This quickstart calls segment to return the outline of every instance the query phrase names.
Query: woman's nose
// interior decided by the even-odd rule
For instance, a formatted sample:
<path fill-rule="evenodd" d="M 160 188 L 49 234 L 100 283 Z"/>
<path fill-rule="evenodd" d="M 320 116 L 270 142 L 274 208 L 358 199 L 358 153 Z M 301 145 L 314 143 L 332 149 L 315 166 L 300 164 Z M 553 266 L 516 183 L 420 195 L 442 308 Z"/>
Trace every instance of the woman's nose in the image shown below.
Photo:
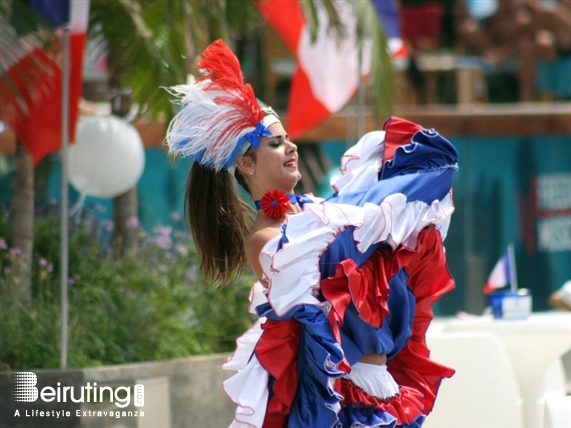
<path fill-rule="evenodd" d="M 288 152 L 297 152 L 297 145 L 294 143 L 288 140 L 287 139 L 288 148 Z"/>

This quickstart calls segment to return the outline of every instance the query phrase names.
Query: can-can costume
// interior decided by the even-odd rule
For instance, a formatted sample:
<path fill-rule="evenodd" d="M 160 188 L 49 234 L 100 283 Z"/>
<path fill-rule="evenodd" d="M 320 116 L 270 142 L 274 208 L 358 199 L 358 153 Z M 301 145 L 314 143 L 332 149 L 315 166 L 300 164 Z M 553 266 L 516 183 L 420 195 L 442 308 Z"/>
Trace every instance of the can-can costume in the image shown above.
<path fill-rule="evenodd" d="M 368 133 L 346 152 L 341 161 L 342 176 L 334 185 L 334 194 L 325 200 L 306 195 L 296 196 L 303 212 L 286 217 L 279 235 L 267 242 L 259 257 L 268 287 L 255 283 L 251 292 L 252 310 L 260 318 L 237 342 L 236 350 L 223 367 L 237 372 L 224 383 L 225 391 L 237 407 L 232 427 L 288 427 L 311 428 L 348 427 L 420 427 L 433 406 L 441 379 L 454 375 L 454 370 L 430 360 L 425 335 L 433 316 L 432 307 L 436 300 L 455 286 L 447 268 L 443 244 L 454 207 L 452 201 L 452 183 L 459 155 L 451 143 L 437 133 L 400 118 L 391 117 L 381 130 Z M 243 128 L 226 149 L 202 147 L 189 154 L 200 161 L 209 149 L 212 156 L 202 162 L 213 167 L 230 168 L 245 144 L 255 145 L 268 129 L 258 114 L 255 121 Z M 197 97 L 188 87 L 174 92 L 184 93 L 183 109 L 196 107 L 196 101 L 214 87 L 220 90 L 211 63 L 202 61 L 210 86 Z M 171 148 L 192 146 L 184 113 L 170 124 L 169 136 L 179 135 L 178 140 L 167 140 Z M 359 362 L 366 354 L 387 354 L 387 364 L 381 366 Z M 234 89 L 226 91 L 239 97 Z"/>

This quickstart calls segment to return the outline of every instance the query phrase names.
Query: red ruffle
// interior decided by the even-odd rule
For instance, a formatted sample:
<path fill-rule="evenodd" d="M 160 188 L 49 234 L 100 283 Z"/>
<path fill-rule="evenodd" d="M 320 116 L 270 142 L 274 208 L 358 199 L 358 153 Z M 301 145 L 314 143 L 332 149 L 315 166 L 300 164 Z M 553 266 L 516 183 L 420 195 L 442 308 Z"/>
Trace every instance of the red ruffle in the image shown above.
<path fill-rule="evenodd" d="M 274 379 L 272 386 L 272 393 L 268 401 L 263 428 L 274 428 L 285 427 L 298 384 L 297 359 L 301 326 L 297 320 L 279 321 L 268 319 L 262 326 L 264 331 L 257 344 L 255 354 L 262 365 Z"/>
<path fill-rule="evenodd" d="M 433 227 L 426 229 L 419 235 L 416 250 L 402 248 L 397 253 L 400 266 L 405 268 L 408 274 L 407 284 L 414 294 L 416 302 L 416 309 L 412 329 L 412 336 L 406 347 L 393 358 L 387 365 L 388 370 L 398 384 L 408 386 L 417 390 L 423 394 L 424 414 L 428 415 L 432 410 L 441 380 L 450 377 L 455 373 L 453 369 L 430 360 L 430 352 L 427 347 L 425 338 L 428 327 L 434 316 L 432 309 L 435 302 L 444 294 L 454 288 L 454 282 L 448 270 L 440 233 Z"/>
<path fill-rule="evenodd" d="M 411 143 L 413 135 L 417 132 L 424 129 L 419 125 L 404 119 L 394 116 L 393 116 L 385 122 L 383 128 L 386 132 L 385 141 L 385 152 L 383 161 L 385 162 L 393 158 L 396 150 L 400 147 Z"/>
<path fill-rule="evenodd" d="M 399 394 L 387 399 L 383 399 L 369 395 L 369 394 L 349 380 L 342 378 L 337 380 L 335 385 L 336 389 L 343 395 L 342 404 L 355 406 L 375 408 L 389 413 L 397 418 L 399 424 L 405 423 L 409 424 L 420 416 L 423 410 L 422 395 L 420 392 L 406 386 L 399 388 Z"/>

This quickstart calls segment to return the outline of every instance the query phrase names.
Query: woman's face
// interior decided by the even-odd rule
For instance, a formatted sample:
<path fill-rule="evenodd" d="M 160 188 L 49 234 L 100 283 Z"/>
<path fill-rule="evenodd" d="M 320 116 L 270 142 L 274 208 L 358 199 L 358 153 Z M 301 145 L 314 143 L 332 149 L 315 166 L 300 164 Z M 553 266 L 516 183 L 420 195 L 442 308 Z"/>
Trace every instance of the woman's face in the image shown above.
<path fill-rule="evenodd" d="M 259 145 L 256 151 L 256 160 L 252 162 L 252 167 L 254 174 L 250 175 L 249 185 L 254 197 L 260 197 L 268 191 L 274 189 L 280 190 L 287 193 L 292 193 L 295 186 L 301 177 L 298 168 L 298 159 L 297 146 L 291 142 L 281 123 L 276 123 L 267 128 L 273 135 L 268 137 L 261 137 Z"/>

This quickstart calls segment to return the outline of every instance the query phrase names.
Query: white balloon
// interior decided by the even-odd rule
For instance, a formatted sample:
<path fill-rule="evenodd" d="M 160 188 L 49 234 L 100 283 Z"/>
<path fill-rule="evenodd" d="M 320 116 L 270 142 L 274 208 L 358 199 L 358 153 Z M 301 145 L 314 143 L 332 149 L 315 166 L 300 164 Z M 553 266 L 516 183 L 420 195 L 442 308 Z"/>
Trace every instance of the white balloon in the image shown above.
<path fill-rule="evenodd" d="M 145 157 L 143 144 L 140 136 L 135 128 L 124 120 L 113 116 L 91 116 L 79 120 L 76 133 L 76 140 L 69 150 L 69 178 L 72 185 L 78 192 L 91 196 L 102 198 L 111 198 L 124 193 L 135 186 L 140 178 L 144 169 Z"/>

